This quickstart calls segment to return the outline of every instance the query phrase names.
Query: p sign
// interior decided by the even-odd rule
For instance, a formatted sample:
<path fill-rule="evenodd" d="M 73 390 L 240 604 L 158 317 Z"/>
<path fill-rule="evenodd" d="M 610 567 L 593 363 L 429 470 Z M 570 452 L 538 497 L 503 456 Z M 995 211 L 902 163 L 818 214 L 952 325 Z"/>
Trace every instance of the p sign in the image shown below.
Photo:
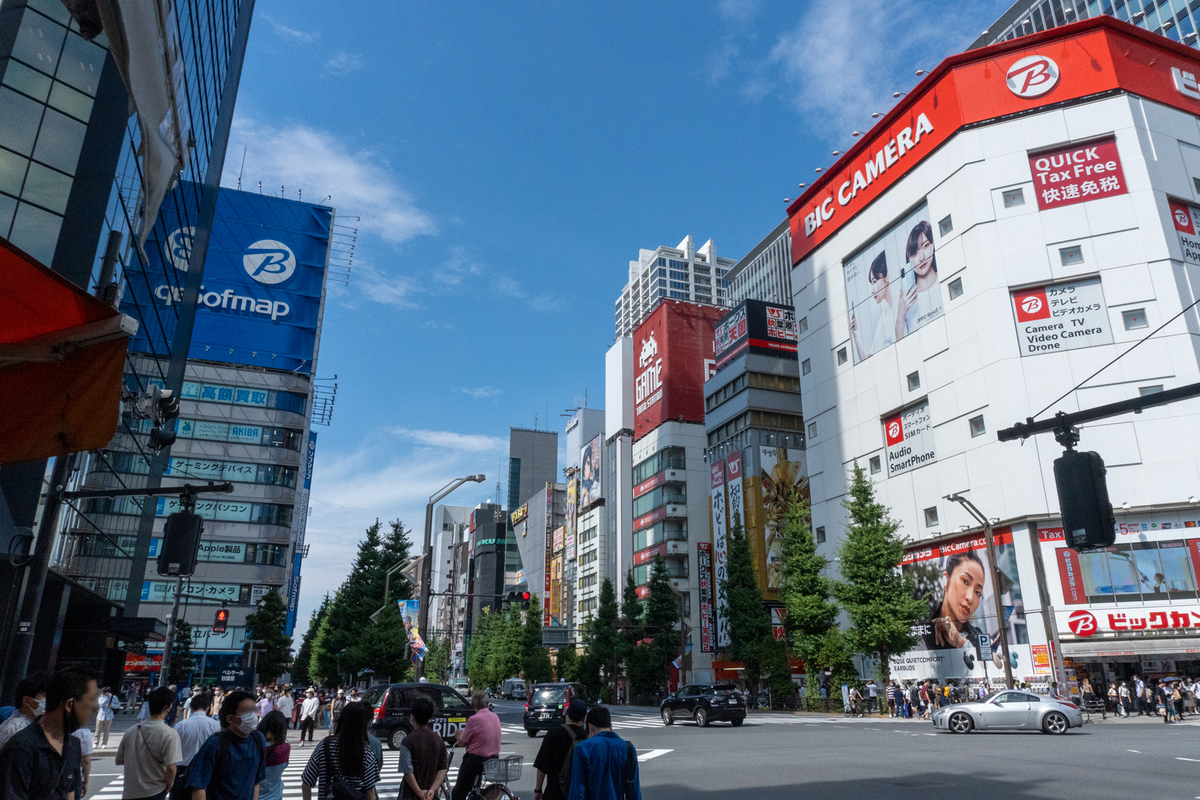
<path fill-rule="evenodd" d="M 1038 55 L 1031 55 L 1017 61 L 1007 70 L 1006 79 L 1008 88 L 1016 95 L 1023 98 L 1034 98 L 1046 94 L 1057 85 L 1060 75 L 1058 65 L 1049 57 Z"/>
<path fill-rule="evenodd" d="M 990 660 L 992 657 L 992 643 L 990 635 L 982 632 L 979 636 L 979 640 L 980 656 L 982 660 Z"/>

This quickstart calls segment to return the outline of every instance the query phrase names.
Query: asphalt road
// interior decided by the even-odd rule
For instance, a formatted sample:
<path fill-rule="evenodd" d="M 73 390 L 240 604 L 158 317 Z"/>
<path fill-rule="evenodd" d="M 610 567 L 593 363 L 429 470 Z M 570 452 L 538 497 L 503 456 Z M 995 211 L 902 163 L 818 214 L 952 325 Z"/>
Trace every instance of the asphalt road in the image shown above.
<path fill-rule="evenodd" d="M 614 727 L 619 735 L 632 741 L 639 752 L 642 797 L 669 800 L 740 797 L 767 800 L 862 797 L 896 799 L 964 798 L 1152 798 L 1156 800 L 1195 800 L 1200 797 L 1200 721 L 1171 725 L 1134 719 L 1090 724 L 1057 738 L 1037 733 L 974 733 L 964 736 L 934 732 L 930 723 L 879 718 L 858 719 L 782 714 L 754 714 L 739 728 L 716 722 L 704 730 L 686 722 L 664 727 L 653 708 L 614 708 Z M 522 779 L 510 785 L 524 800 L 531 800 L 535 775 L 530 765 L 542 739 L 529 739 L 521 727 L 522 703 L 495 701 L 503 726 L 503 752 L 525 757 Z M 89 797 L 113 800 L 120 797 L 119 769 L 110 755 L 95 758 Z M 300 798 L 299 781 L 309 750 L 293 748 L 284 798 Z M 394 800 L 399 786 L 395 753 L 385 749 L 384 781 L 379 787 L 380 800 Z"/>

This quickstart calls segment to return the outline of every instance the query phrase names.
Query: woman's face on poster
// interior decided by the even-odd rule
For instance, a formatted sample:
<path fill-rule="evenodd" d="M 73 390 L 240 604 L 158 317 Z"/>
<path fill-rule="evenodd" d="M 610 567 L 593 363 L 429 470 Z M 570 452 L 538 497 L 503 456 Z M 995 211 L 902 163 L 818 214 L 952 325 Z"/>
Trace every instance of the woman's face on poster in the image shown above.
<path fill-rule="evenodd" d="M 881 276 L 869 275 L 869 281 L 871 290 L 873 297 L 877 303 L 883 303 L 889 284 L 887 276 Z"/>
<path fill-rule="evenodd" d="M 917 247 L 912 257 L 912 261 L 913 269 L 919 277 L 925 276 L 930 270 L 933 264 L 934 252 L 933 244 L 927 236 L 919 234 Z"/>
<path fill-rule="evenodd" d="M 947 578 L 945 597 L 943 603 L 943 615 L 952 617 L 959 624 L 968 622 L 979 606 L 984 590 L 984 571 L 981 564 L 973 560 L 964 560 L 956 566 L 952 574 L 945 574 Z"/>

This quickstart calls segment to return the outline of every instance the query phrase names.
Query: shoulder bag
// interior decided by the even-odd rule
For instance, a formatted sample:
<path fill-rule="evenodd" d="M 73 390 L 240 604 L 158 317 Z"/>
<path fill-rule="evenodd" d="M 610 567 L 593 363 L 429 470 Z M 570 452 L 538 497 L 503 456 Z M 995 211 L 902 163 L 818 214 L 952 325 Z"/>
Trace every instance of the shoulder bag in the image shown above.
<path fill-rule="evenodd" d="M 324 764 L 328 789 L 326 795 L 326 800 L 366 800 L 367 793 L 350 785 L 340 773 L 340 767 L 335 771 L 331 769 L 329 738 L 325 739 Z"/>

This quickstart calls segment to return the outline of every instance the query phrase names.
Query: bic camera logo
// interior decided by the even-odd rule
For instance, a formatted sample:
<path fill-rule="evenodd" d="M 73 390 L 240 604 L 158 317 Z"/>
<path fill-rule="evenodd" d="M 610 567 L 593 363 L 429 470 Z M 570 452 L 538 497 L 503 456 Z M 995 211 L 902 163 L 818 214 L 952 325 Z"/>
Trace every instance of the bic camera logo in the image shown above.
<path fill-rule="evenodd" d="M 1060 75 L 1058 66 L 1051 58 L 1039 55 L 1032 55 L 1016 61 L 1007 71 L 1006 80 L 1009 89 L 1018 96 L 1024 98 L 1032 98 L 1041 96 L 1052 90 L 1057 85 Z"/>
<path fill-rule="evenodd" d="M 1088 637 L 1098 632 L 1098 626 L 1095 617 L 1088 611 L 1079 610 L 1071 613 L 1068 619 L 1068 625 L 1071 631 L 1076 635 L 1082 637 Z"/>
<path fill-rule="evenodd" d="M 1032 295 L 1025 298 L 1021 301 L 1022 310 L 1029 315 L 1036 315 L 1043 309 L 1043 300 L 1038 296 Z"/>
<path fill-rule="evenodd" d="M 249 245 L 243 257 L 243 267 L 248 275 L 257 282 L 266 285 L 275 285 L 285 282 L 296 272 L 296 259 L 292 250 L 285 244 L 276 240 L 260 240 Z M 169 235 L 164 244 L 164 248 L 168 261 L 181 271 L 187 271 L 191 255 L 191 250 L 195 232 L 195 227 L 179 228 Z"/>

